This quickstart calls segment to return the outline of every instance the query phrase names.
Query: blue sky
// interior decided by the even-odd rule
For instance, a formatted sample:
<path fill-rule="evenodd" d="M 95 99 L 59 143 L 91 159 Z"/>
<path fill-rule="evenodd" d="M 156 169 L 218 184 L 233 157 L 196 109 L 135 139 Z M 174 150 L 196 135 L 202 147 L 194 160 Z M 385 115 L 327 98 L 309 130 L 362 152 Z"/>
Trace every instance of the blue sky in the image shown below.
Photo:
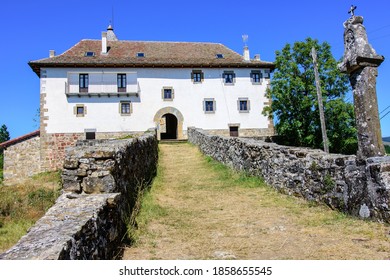
<path fill-rule="evenodd" d="M 65 51 L 82 39 L 100 39 L 101 31 L 105 31 L 114 13 L 113 23 L 116 35 L 123 40 L 210 42 L 222 43 L 237 52 L 242 53 L 243 44 L 241 35 L 249 34 L 248 44 L 252 57 L 259 52 L 262 60 L 273 61 L 275 57 L 275 51 L 282 49 L 285 44 L 303 40 L 307 37 L 317 38 L 320 42 L 327 41 L 332 47 L 332 52 L 337 60 L 343 56 L 343 23 L 349 16 L 347 12 L 352 3 L 358 7 L 356 14 L 363 16 L 370 43 L 379 54 L 387 58 L 380 67 L 377 83 L 378 106 L 380 112 L 386 109 L 381 116 L 390 110 L 390 70 L 390 2 L 386 0 L 368 0 L 284 1 L 265 1 L 253 0 L 241 1 L 169 0 L 161 1 L 107 0 L 103 1 L 79 0 L 56 1 L 50 0 L 27 0 L 15 1 L 3 0 L 0 5 L 2 13 L 0 20 L 1 31 L 0 58 L 1 67 L 0 84 L 0 125 L 6 124 L 12 138 L 37 130 L 38 125 L 34 120 L 39 104 L 39 79 L 27 64 L 29 61 L 48 57 L 50 49 L 54 49 L 58 55 Z M 381 119 L 382 136 L 390 136 L 390 114 Z"/>

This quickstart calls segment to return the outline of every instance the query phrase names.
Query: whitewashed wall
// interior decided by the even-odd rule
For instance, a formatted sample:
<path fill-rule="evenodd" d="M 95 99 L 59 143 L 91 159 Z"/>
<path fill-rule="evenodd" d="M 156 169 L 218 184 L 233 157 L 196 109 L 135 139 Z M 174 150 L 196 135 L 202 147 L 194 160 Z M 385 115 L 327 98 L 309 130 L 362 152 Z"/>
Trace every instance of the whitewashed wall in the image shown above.
<path fill-rule="evenodd" d="M 48 68 L 41 70 L 46 70 L 46 77 L 41 77 L 41 92 L 46 93 L 46 109 L 45 116 L 49 117 L 47 124 L 47 133 L 71 133 L 84 132 L 84 129 L 94 129 L 98 132 L 143 131 L 155 126 L 153 119 L 157 111 L 165 107 L 173 107 L 179 110 L 184 118 L 183 128 L 185 131 L 189 125 L 205 129 L 228 129 L 228 123 L 239 123 L 241 128 L 268 128 L 268 119 L 261 114 L 266 100 L 265 96 L 268 80 L 264 79 L 262 85 L 252 85 L 250 78 L 251 69 L 201 69 L 204 74 L 204 82 L 195 85 L 191 80 L 191 73 L 193 69 L 148 69 L 144 68 L 136 69 L 131 68 L 109 69 L 103 69 L 107 72 L 118 73 L 130 72 L 135 73 L 140 93 L 139 97 L 67 97 L 65 93 L 65 84 L 68 80 L 70 73 L 83 73 L 98 74 L 103 70 L 93 69 L 56 69 Z M 119 111 L 119 101 L 132 101 L 133 113 L 129 116 L 120 116 Z M 204 98 L 214 98 L 216 102 L 216 112 L 212 114 L 205 114 L 203 110 L 203 102 Z M 239 113 L 236 102 L 240 98 L 248 98 L 250 102 L 250 113 Z M 234 85 L 224 85 L 222 75 L 224 70 L 234 71 L 236 75 L 236 81 Z M 161 91 L 162 87 L 174 87 L 174 98 L 171 102 L 162 100 Z M 75 117 L 73 108 L 77 104 L 84 104 L 88 111 L 84 117 Z"/>

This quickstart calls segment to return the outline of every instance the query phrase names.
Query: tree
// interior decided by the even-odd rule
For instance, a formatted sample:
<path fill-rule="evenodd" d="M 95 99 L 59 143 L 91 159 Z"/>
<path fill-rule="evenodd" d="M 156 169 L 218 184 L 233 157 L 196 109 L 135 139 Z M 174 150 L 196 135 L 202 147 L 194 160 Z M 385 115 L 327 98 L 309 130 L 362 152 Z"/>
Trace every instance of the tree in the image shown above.
<path fill-rule="evenodd" d="M 3 124 L 0 128 L 0 143 L 7 141 L 11 138 L 10 137 L 9 133 L 5 124 Z M 4 169 L 3 168 L 3 150 L 4 149 L 0 148 L 0 170 Z M 0 177 L 2 177 L 1 175 Z"/>
<path fill-rule="evenodd" d="M 308 38 L 303 42 L 295 42 L 293 46 L 287 43 L 281 51 L 276 51 L 276 69 L 272 78 L 270 87 L 267 91 L 267 96 L 272 99 L 272 103 L 264 109 L 263 114 L 270 116 L 274 116 L 277 122 L 275 126 L 279 139 L 280 144 L 295 146 L 302 146 L 316 148 L 323 148 L 322 139 L 313 63 L 311 52 L 312 47 L 316 48 L 318 59 L 318 68 L 321 85 L 330 151 L 338 153 L 355 154 L 357 149 L 357 141 L 353 105 L 345 101 L 346 94 L 349 90 L 348 77 L 337 69 L 337 61 L 332 57 L 330 45 L 325 42 L 321 44 L 312 38 Z"/>
<path fill-rule="evenodd" d="M 4 123 L 0 128 L 0 143 L 7 141 L 10 139 L 10 135 L 7 129 L 7 127 Z"/>

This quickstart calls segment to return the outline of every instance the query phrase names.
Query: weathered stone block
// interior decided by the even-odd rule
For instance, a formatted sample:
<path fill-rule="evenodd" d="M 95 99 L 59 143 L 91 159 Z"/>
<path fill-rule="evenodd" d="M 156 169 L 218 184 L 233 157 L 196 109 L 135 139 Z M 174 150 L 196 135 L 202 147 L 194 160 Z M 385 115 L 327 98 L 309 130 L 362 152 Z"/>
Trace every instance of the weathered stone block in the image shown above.
<path fill-rule="evenodd" d="M 62 174 L 63 190 L 69 192 L 74 192 L 78 193 L 81 192 L 81 188 L 80 181 L 77 176 L 63 175 Z"/>
<path fill-rule="evenodd" d="M 88 194 L 105 193 L 113 192 L 116 188 L 116 184 L 114 179 L 112 175 L 107 175 L 109 176 L 101 177 L 86 177 L 83 179 L 82 186 L 83 191 Z"/>
<path fill-rule="evenodd" d="M 79 162 L 77 158 L 71 157 L 66 157 L 64 161 L 64 166 L 62 166 L 66 169 L 74 169 L 78 168 L 79 164 Z"/>

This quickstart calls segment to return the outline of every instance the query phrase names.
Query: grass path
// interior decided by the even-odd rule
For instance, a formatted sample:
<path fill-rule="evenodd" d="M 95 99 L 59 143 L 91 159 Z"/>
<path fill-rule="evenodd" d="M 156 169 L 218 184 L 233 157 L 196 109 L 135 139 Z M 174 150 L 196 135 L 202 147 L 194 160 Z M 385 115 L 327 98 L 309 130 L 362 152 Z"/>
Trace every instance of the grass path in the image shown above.
<path fill-rule="evenodd" d="M 140 213 L 137 219 L 138 229 L 131 233 L 136 241 L 131 247 L 125 249 L 123 259 L 298 259 L 390 259 L 390 226 L 358 220 L 333 211 L 323 206 L 317 206 L 297 198 L 281 195 L 263 183 L 259 179 L 238 174 L 223 166 L 203 156 L 196 147 L 186 144 L 160 144 L 160 159 L 159 173 L 150 191 L 146 193 Z"/>

